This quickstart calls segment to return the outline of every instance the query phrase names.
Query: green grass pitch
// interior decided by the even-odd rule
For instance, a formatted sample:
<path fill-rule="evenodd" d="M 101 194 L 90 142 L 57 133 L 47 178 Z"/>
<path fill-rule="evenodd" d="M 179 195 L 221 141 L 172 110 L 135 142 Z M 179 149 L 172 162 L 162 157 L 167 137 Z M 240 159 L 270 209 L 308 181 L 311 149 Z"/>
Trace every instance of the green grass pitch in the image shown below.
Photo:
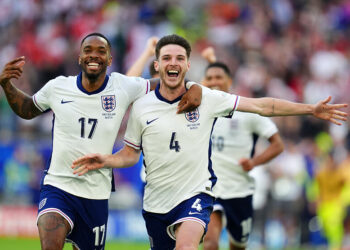
<path fill-rule="evenodd" d="M 39 239 L 14 238 L 0 238 L 0 248 L 2 249 L 13 250 L 40 250 L 40 244 Z M 147 242 L 131 242 L 111 241 L 107 241 L 105 249 L 108 250 L 148 250 L 149 248 L 149 243 Z M 65 244 L 64 250 L 72 250 L 71 244 L 66 243 L 68 244 Z"/>

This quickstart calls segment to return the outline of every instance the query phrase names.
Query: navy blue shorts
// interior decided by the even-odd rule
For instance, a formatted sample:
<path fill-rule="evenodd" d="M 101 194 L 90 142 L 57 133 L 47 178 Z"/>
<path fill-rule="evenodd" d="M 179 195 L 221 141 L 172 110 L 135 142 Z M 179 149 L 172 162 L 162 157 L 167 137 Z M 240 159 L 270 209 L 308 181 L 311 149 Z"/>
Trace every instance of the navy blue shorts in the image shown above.
<path fill-rule="evenodd" d="M 219 199 L 221 198 L 216 199 L 214 206 L 214 211 L 223 210 L 224 215 L 226 219 L 226 228 L 230 236 L 230 239 L 233 244 L 240 247 L 246 247 L 247 243 L 251 230 L 252 226 L 253 210 L 252 199 L 252 195 L 246 197 L 229 199 Z M 221 205 L 222 209 L 219 209 Z"/>
<path fill-rule="evenodd" d="M 157 250 L 174 249 L 176 244 L 175 231 L 175 226 L 180 223 L 186 221 L 194 221 L 200 223 L 203 227 L 206 232 L 213 206 L 214 198 L 208 194 L 202 193 L 184 201 L 167 213 L 163 214 L 147 212 L 148 211 L 143 210 L 143 216 L 145 220 L 146 226 L 150 241 L 150 245 L 152 250 Z"/>
<path fill-rule="evenodd" d="M 104 249 L 105 244 L 108 214 L 108 200 L 95 200 L 78 197 L 50 185 L 43 185 L 40 194 L 40 199 L 38 213 L 38 218 L 45 213 L 52 212 L 58 213 L 64 217 L 68 221 L 71 226 L 71 231 L 68 235 L 66 241 L 70 242 L 76 246 L 81 250 L 89 250 L 94 249 L 99 250 Z"/>

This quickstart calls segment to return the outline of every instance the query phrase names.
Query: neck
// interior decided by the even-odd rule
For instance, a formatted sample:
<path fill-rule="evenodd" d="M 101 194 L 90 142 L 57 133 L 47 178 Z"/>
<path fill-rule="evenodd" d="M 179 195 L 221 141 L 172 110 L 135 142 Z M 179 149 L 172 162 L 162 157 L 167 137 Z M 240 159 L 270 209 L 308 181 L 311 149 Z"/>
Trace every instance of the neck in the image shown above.
<path fill-rule="evenodd" d="M 98 89 L 103 85 L 106 75 L 105 73 L 98 74 L 100 75 L 95 78 L 96 77 L 89 77 L 84 71 L 82 74 L 82 85 L 85 90 L 89 92 L 92 92 Z"/>
<path fill-rule="evenodd" d="M 172 88 L 171 88 L 165 84 L 161 81 L 160 84 L 159 92 L 163 97 L 169 101 L 173 101 L 174 100 L 185 93 L 186 91 L 184 82 L 181 83 L 178 87 Z"/>

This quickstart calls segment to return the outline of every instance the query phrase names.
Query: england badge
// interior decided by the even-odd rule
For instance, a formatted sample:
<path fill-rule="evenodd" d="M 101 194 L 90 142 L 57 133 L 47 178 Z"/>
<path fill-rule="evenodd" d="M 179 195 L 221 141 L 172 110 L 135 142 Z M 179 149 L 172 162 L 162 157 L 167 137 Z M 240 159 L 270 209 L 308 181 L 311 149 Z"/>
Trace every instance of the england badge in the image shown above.
<path fill-rule="evenodd" d="M 102 105 L 103 109 L 107 112 L 110 112 L 114 110 L 116 106 L 116 100 L 115 95 L 104 95 L 106 96 L 101 96 Z"/>
<path fill-rule="evenodd" d="M 199 113 L 198 109 L 194 109 L 196 110 L 185 113 L 185 116 L 188 121 L 192 122 L 192 123 L 197 121 L 199 118 Z"/>

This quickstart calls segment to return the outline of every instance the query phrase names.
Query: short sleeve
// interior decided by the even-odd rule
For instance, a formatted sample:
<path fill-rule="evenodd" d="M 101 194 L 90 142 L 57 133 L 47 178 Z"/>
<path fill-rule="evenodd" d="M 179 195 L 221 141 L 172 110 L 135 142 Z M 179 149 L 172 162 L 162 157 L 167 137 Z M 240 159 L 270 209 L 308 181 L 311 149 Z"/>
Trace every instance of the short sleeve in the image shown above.
<path fill-rule="evenodd" d="M 54 85 L 54 80 L 51 80 L 45 84 L 38 92 L 33 95 L 33 101 L 36 106 L 39 110 L 43 112 L 49 109 L 50 109 L 50 96 L 52 91 L 53 83 Z"/>
<path fill-rule="evenodd" d="M 128 95 L 130 101 L 132 102 L 150 92 L 150 81 L 146 79 L 139 77 L 132 77 L 123 75 L 116 73 L 112 73 L 112 77 L 114 74 L 118 77 L 119 76 L 120 83 L 122 87 L 126 92 Z"/>
<path fill-rule="evenodd" d="M 275 124 L 270 118 L 262 116 L 256 114 L 254 117 L 252 124 L 254 132 L 258 134 L 258 135 L 266 138 L 270 138 L 273 135 L 278 132 L 278 130 Z"/>
<path fill-rule="evenodd" d="M 203 92 L 203 93 L 207 99 L 207 103 L 213 113 L 213 117 L 232 117 L 232 116 L 234 112 L 237 108 L 239 101 L 239 96 L 238 96 L 221 91 L 216 90 L 212 90 L 202 86 Z"/>
<path fill-rule="evenodd" d="M 137 118 L 137 116 L 135 106 L 132 106 L 132 110 L 131 108 L 129 119 L 127 124 L 127 128 L 125 133 L 124 140 L 125 144 L 139 150 L 141 149 L 141 129 L 142 129 L 139 121 Z"/>

